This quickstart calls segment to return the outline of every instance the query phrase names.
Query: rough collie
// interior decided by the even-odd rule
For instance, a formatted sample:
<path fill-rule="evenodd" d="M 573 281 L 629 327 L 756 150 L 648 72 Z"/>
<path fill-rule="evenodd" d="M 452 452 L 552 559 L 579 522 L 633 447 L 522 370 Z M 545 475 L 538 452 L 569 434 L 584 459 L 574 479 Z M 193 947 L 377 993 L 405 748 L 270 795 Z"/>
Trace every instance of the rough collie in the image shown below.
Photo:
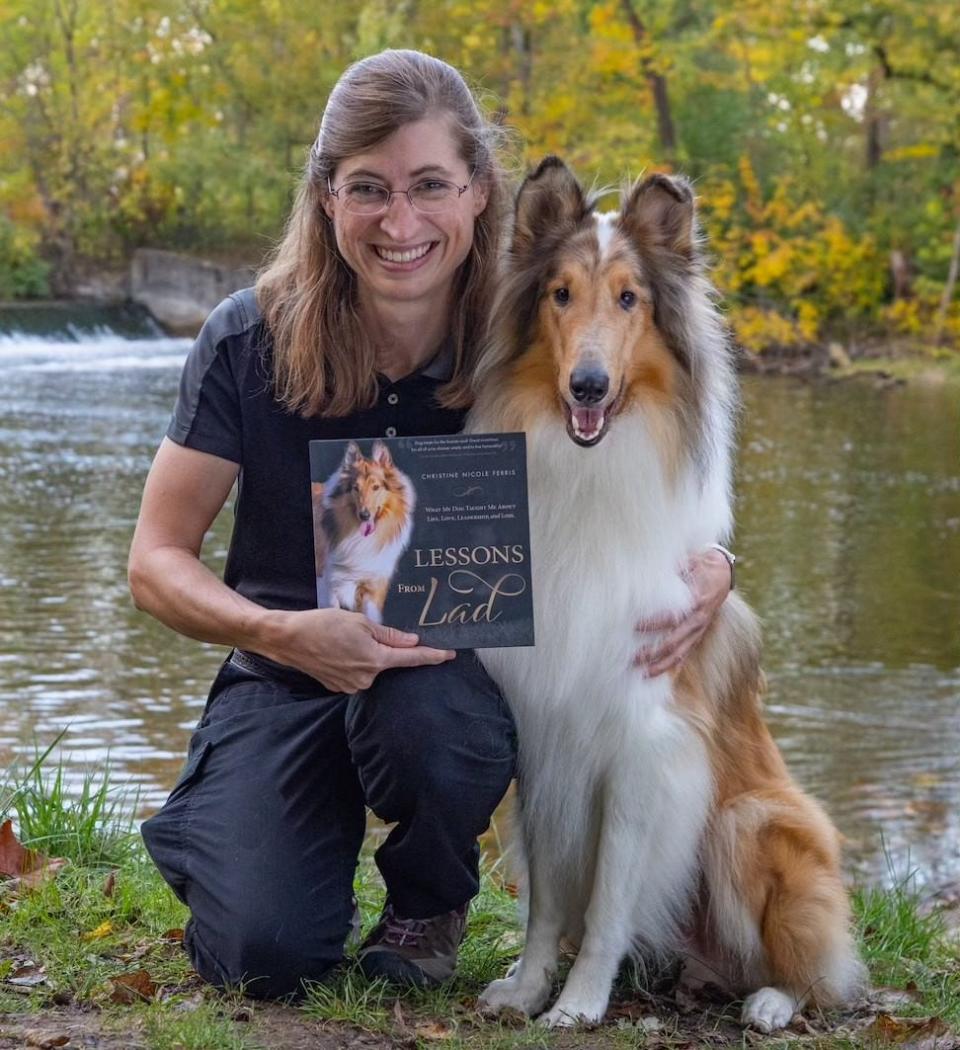
<path fill-rule="evenodd" d="M 520 739 L 519 799 L 530 908 L 524 953 L 510 974 L 485 988 L 480 1008 L 538 1015 L 548 1006 L 562 937 L 580 948 L 559 997 L 540 1020 L 552 1026 L 601 1020 L 618 966 L 627 954 L 684 954 L 688 982 L 709 980 L 745 997 L 742 1021 L 766 1032 L 785 1026 L 804 1003 L 841 1004 L 860 986 L 864 973 L 851 935 L 849 904 L 841 879 L 838 835 L 824 811 L 793 782 L 762 718 L 758 626 L 748 607 L 733 593 L 681 671 L 648 680 L 634 665 L 639 620 L 688 605 L 692 599 L 682 569 L 690 553 L 726 536 L 731 526 L 730 463 L 735 386 L 729 349 L 704 271 L 689 183 L 655 174 L 624 192 L 619 214 L 599 214 L 568 168 L 549 157 L 521 187 L 489 355 L 482 364 L 469 428 L 477 432 L 523 430 L 527 434 L 537 646 L 478 653 L 514 709 Z"/>
<path fill-rule="evenodd" d="M 362 613 L 375 622 L 380 623 L 389 585 L 399 559 L 409 542 L 412 527 L 415 498 L 413 486 L 409 479 L 394 463 L 388 448 L 383 442 L 375 441 L 369 458 L 364 456 L 356 442 L 349 442 L 339 468 L 325 485 L 313 485 L 314 523 L 318 524 L 322 542 L 317 544 L 320 604 Z"/>

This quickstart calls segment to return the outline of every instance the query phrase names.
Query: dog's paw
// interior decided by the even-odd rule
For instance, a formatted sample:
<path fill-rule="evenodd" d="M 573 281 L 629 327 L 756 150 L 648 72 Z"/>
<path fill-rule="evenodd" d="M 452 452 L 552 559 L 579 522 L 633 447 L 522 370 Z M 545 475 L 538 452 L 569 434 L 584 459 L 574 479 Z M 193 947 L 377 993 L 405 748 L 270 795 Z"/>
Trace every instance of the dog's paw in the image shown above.
<path fill-rule="evenodd" d="M 549 997 L 550 988 L 549 983 L 539 987 L 532 986 L 519 980 L 516 973 L 512 973 L 505 978 L 491 982 L 478 998 L 478 1010 L 483 1014 L 492 1016 L 506 1010 L 514 1010 L 528 1017 L 533 1016 L 542 1010 Z"/>
<path fill-rule="evenodd" d="M 743 1024 L 766 1034 L 780 1030 L 790 1024 L 797 1006 L 796 999 L 780 990 L 772 987 L 764 987 L 747 997 L 744 1003 L 741 1018 Z"/>
<path fill-rule="evenodd" d="M 574 1001 L 564 1003 L 561 998 L 551 1009 L 537 1018 L 537 1023 L 550 1028 L 563 1028 L 581 1025 L 585 1026 L 598 1024 L 602 1019 L 606 1010 L 606 1004 L 579 1003 Z"/>

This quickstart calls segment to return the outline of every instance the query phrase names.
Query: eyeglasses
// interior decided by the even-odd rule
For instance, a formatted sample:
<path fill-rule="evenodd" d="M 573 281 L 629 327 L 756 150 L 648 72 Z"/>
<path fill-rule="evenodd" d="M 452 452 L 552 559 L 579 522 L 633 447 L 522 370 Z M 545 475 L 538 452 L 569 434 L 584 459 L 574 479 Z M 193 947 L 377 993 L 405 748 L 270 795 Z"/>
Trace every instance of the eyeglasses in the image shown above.
<path fill-rule="evenodd" d="M 390 190 L 379 184 L 363 181 L 346 182 L 334 190 L 328 176 L 328 190 L 343 206 L 350 213 L 372 216 L 385 212 L 389 207 L 392 197 L 399 194 L 405 196 L 413 209 L 423 213 L 435 213 L 447 210 L 469 187 L 474 179 L 462 186 L 445 180 L 432 178 L 425 179 L 403 190 Z"/>

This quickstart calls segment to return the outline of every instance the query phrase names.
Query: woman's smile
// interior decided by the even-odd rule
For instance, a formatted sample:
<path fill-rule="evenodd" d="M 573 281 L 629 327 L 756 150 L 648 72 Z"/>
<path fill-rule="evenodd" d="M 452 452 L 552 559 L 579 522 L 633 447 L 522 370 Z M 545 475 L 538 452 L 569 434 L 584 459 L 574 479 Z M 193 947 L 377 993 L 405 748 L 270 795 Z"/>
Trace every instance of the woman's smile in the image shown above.
<path fill-rule="evenodd" d="M 374 245 L 374 250 L 379 258 L 390 267 L 404 271 L 416 268 L 418 264 L 421 264 L 437 245 L 439 241 L 427 241 L 411 247 L 398 247 L 379 245 Z"/>

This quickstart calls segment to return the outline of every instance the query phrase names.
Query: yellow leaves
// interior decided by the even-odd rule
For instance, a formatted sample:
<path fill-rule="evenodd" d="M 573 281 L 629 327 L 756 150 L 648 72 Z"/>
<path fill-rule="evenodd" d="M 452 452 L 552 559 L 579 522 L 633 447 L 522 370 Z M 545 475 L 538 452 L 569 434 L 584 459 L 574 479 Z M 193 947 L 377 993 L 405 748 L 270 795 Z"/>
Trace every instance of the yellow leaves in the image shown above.
<path fill-rule="evenodd" d="M 113 923 L 109 920 L 105 920 L 94 929 L 81 935 L 84 941 L 93 941 L 102 939 L 110 936 L 114 931 Z"/>
<path fill-rule="evenodd" d="M 939 145 L 927 143 L 919 143 L 888 150 L 884 159 L 889 162 L 916 159 L 926 159 L 938 157 L 942 149 Z"/>

